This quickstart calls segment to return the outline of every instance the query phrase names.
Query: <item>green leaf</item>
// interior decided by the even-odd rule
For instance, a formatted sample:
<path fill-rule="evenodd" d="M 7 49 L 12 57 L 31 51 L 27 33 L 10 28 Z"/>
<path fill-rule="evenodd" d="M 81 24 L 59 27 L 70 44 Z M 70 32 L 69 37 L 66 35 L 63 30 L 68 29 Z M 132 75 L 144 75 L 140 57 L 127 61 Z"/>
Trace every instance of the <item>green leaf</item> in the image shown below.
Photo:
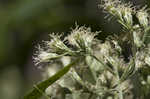
<path fill-rule="evenodd" d="M 54 75 L 46 80 L 39 83 L 40 84 L 34 85 L 36 86 L 32 89 L 34 90 L 30 90 L 32 91 L 30 92 L 25 96 L 24 95 L 24 99 L 36 99 L 40 98 L 45 91 L 46 89 L 47 88 L 52 84 L 59 79 L 68 72 L 73 65 L 79 62 L 76 62 L 80 60 L 78 59 L 68 65 L 64 67 L 64 68 Z"/>

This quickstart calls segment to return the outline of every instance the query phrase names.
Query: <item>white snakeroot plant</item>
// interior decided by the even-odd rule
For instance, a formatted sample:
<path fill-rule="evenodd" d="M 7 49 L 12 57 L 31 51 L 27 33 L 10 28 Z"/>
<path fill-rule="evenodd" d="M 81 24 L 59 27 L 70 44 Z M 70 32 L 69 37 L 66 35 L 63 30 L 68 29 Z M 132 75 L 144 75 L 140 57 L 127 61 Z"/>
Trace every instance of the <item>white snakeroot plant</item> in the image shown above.
<path fill-rule="evenodd" d="M 50 41 L 45 41 L 45 47 L 41 48 L 40 46 L 34 58 L 36 66 L 47 62 L 45 69 L 44 75 L 44 79 L 49 79 L 44 82 L 34 87 L 36 88 L 24 99 L 36 99 L 37 97 L 36 95 L 40 96 L 40 92 L 42 95 L 51 99 L 148 99 L 150 95 L 150 37 L 149 39 L 150 31 L 149 14 L 147 9 L 144 7 L 140 9 L 135 7 L 130 3 L 123 3 L 119 0 L 101 0 L 102 4 L 99 6 L 106 12 L 115 19 L 121 24 L 123 28 L 123 32 L 116 36 L 116 35 L 108 37 L 103 43 L 96 38 L 99 32 L 92 32 L 91 28 L 87 28 L 84 26 L 80 27 L 78 26 L 72 30 L 70 34 L 62 40 L 62 36 L 52 34 L 50 35 L 51 39 Z M 60 71 L 56 68 L 56 74 L 50 72 L 54 72 L 54 67 L 59 67 Z M 47 86 L 49 82 L 51 86 Z M 56 82 L 53 84 L 51 83 Z"/>

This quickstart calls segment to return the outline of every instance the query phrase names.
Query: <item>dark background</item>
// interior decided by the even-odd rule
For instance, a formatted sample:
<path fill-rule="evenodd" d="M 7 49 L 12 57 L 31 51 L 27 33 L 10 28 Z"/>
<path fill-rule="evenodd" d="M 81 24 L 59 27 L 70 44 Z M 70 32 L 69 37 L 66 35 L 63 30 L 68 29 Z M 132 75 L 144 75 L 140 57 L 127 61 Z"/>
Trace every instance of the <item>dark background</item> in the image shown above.
<path fill-rule="evenodd" d="M 101 30 L 102 31 L 98 37 L 103 40 L 109 35 L 113 33 L 118 33 L 120 28 L 119 24 L 113 20 L 109 21 L 103 18 L 107 15 L 102 13 L 102 9 L 98 8 L 98 4 L 100 4 L 100 0 L 0 0 L 0 99 L 20 99 L 37 81 L 41 80 L 41 72 L 38 68 L 34 66 L 32 57 L 37 49 L 35 48 L 37 44 L 42 42 L 42 40 L 48 40 L 48 34 L 53 32 L 58 33 L 56 32 L 62 33 L 63 31 L 66 35 L 73 27 L 74 29 L 76 23 L 81 26 L 84 25 L 92 28 L 92 31 L 97 31 Z M 131 2 L 135 5 L 142 5 L 146 4 L 149 5 L 149 1 L 144 0 L 127 0 Z"/>

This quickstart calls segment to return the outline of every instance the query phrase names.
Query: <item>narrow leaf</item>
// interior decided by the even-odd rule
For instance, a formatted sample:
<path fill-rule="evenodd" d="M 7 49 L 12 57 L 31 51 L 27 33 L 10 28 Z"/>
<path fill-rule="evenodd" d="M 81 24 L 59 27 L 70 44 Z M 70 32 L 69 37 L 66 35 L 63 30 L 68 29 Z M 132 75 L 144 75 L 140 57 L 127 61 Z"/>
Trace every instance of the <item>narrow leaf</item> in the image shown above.
<path fill-rule="evenodd" d="M 78 59 L 68 65 L 64 67 L 64 68 L 54 75 L 46 80 L 39 83 L 40 84 L 34 85 L 37 87 L 32 88 L 34 89 L 30 91 L 32 92 L 29 92 L 25 97 L 24 95 L 24 99 L 37 99 L 41 97 L 42 95 L 42 91 L 44 93 L 46 89 L 47 88 L 56 81 L 68 72 L 72 66 L 76 63 L 79 63 L 76 61 L 80 60 Z"/>

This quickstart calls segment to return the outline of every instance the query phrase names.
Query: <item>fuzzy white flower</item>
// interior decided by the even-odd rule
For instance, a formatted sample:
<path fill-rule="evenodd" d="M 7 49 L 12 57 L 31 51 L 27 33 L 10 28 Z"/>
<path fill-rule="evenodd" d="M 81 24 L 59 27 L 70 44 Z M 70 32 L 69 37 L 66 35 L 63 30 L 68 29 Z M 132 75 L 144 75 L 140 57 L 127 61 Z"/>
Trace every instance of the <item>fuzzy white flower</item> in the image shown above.
<path fill-rule="evenodd" d="M 129 7 L 124 7 L 122 6 L 121 10 L 123 18 L 124 18 L 124 20 L 126 23 L 127 24 L 130 26 L 132 26 L 133 22 L 132 16 L 133 10 L 133 9 L 128 6 Z"/>
<path fill-rule="evenodd" d="M 92 41 L 93 43 L 94 38 L 97 33 L 95 33 L 91 32 L 91 29 L 89 28 L 87 28 L 83 26 L 81 27 L 77 27 L 74 29 L 73 29 L 71 33 L 67 38 L 70 44 L 74 45 L 79 48 L 84 49 L 90 48 L 92 45 Z"/>
<path fill-rule="evenodd" d="M 51 34 L 50 37 L 52 37 L 51 41 L 48 41 L 46 42 L 48 47 L 50 47 L 48 48 L 52 50 L 51 51 L 59 54 L 63 54 L 67 52 L 69 53 L 70 52 L 71 54 L 71 50 L 65 45 L 61 39 L 60 40 L 61 35 L 57 35 Z"/>
<path fill-rule="evenodd" d="M 55 53 L 51 53 L 44 51 L 40 51 L 37 57 L 34 58 L 34 59 L 36 63 L 36 65 L 43 62 L 49 62 L 50 60 L 55 58 L 59 56 Z"/>
<path fill-rule="evenodd" d="M 148 19 L 148 14 L 146 9 L 145 11 L 145 6 L 144 8 L 138 11 L 136 15 L 140 23 L 143 27 L 147 27 L 148 25 L 149 20 Z"/>
<path fill-rule="evenodd" d="M 137 69 L 142 67 L 144 63 L 142 62 L 144 61 L 136 60 L 135 63 L 135 65 Z"/>
<path fill-rule="evenodd" d="M 138 32 L 134 31 L 133 33 L 134 43 L 135 43 L 137 47 L 141 47 L 143 44 L 142 40 L 141 40 L 139 35 Z"/>
<path fill-rule="evenodd" d="M 111 49 L 111 46 L 109 42 L 106 42 L 102 44 L 101 47 L 100 53 L 105 56 L 108 56 Z"/>
<path fill-rule="evenodd" d="M 53 53 L 51 53 L 43 52 L 39 54 L 39 58 L 44 61 L 50 60 L 49 59 L 57 56 L 57 54 Z"/>
<path fill-rule="evenodd" d="M 120 9 L 118 9 L 120 2 L 119 0 L 102 0 L 103 4 L 101 5 L 104 9 L 105 10 L 109 12 L 109 13 L 113 15 L 117 15 L 118 17 L 122 17 L 122 15 Z"/>
<path fill-rule="evenodd" d="M 144 61 L 145 57 L 145 52 L 141 51 L 143 52 L 137 52 L 136 54 L 135 65 L 137 69 L 140 68 L 145 65 Z"/>
<path fill-rule="evenodd" d="M 71 58 L 68 56 L 63 56 L 61 59 L 62 64 L 63 62 L 63 66 L 67 66 L 71 61 Z"/>
<path fill-rule="evenodd" d="M 144 62 L 150 66 L 150 56 L 146 56 L 144 61 L 146 61 Z"/>
<path fill-rule="evenodd" d="M 115 49 L 119 51 L 120 53 L 122 50 L 117 41 L 113 40 L 112 39 L 112 43 L 115 45 Z"/>

